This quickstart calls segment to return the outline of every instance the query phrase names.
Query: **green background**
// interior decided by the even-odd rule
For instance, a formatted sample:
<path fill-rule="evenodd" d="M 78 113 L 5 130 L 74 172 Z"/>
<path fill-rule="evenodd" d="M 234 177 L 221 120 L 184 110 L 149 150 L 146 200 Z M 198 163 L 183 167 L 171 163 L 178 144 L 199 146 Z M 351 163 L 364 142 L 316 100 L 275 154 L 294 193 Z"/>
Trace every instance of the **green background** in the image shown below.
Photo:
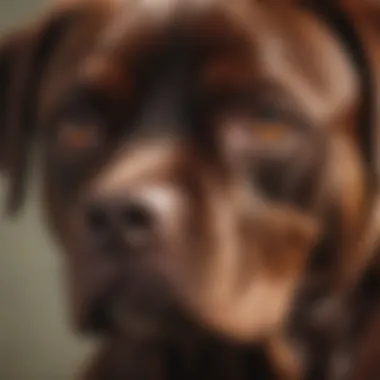
<path fill-rule="evenodd" d="M 34 169 L 27 205 L 20 217 L 14 220 L 7 220 L 0 211 L 0 380 L 72 380 L 91 347 L 90 343 L 78 338 L 70 330 L 68 319 L 63 277 L 60 262 L 60 255 L 45 230 L 41 217 L 39 203 L 39 193 L 38 169 Z M 31 19 L 40 13 L 47 0 L 0 0 L 0 35 L 13 27 L 22 24 L 25 19 Z M 6 188 L 5 180 L 0 178 L 0 200 L 4 199 Z"/>

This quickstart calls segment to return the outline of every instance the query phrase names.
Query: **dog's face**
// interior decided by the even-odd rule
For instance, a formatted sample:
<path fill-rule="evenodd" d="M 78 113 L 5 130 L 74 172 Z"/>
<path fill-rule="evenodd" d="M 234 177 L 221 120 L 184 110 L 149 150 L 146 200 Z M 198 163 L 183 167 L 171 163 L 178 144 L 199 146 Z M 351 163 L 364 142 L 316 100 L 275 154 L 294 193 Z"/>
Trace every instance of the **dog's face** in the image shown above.
<path fill-rule="evenodd" d="M 212 331 L 232 339 L 247 341 L 266 338 L 280 329 L 290 310 L 294 296 L 303 280 L 314 249 L 326 236 L 326 216 L 332 205 L 344 233 L 355 233 L 366 193 L 366 172 L 355 127 L 359 90 L 357 78 L 342 47 L 325 26 L 310 14 L 291 5 L 256 4 L 243 1 L 152 1 L 91 1 L 66 4 L 31 32 L 11 37 L 1 56 L 3 87 L 0 94 L 9 104 L 3 111 L 9 141 L 27 145 L 26 136 L 32 135 L 26 124 L 37 125 L 42 144 L 45 179 L 44 203 L 50 227 L 65 250 L 69 282 L 77 320 L 82 328 L 109 328 L 147 336 L 169 333 L 183 315 Z M 20 177 L 19 165 L 24 159 L 12 147 L 4 157 L 4 165 L 14 178 Z M 19 182 L 14 191 L 19 195 Z"/>

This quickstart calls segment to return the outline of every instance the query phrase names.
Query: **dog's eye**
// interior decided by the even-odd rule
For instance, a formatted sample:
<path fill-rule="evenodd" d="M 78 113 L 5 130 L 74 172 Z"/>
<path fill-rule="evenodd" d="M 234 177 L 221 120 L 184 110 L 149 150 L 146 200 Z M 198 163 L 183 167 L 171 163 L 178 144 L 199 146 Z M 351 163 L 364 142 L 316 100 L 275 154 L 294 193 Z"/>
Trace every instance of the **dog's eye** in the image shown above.
<path fill-rule="evenodd" d="M 101 138 L 101 132 L 99 126 L 93 123 L 83 123 L 67 122 L 63 122 L 59 127 L 57 133 L 56 140 L 59 146 L 59 148 L 73 152 L 81 151 L 86 150 L 86 151 L 94 149 L 99 145 Z"/>
<path fill-rule="evenodd" d="M 103 134 L 106 117 L 105 116 L 104 103 L 98 94 L 85 88 L 78 88 L 68 93 L 65 101 L 55 114 L 52 121 L 55 145 L 59 151 L 67 154 L 71 153 L 75 154 L 79 152 L 90 152 L 96 149 L 102 142 L 104 138 Z"/>
<path fill-rule="evenodd" d="M 290 134 L 290 130 L 289 126 L 284 123 L 277 121 L 271 121 L 265 122 L 261 121 L 259 122 L 255 122 L 251 123 L 249 132 L 256 141 L 261 144 L 270 144 L 277 143 L 284 140 Z"/>
<path fill-rule="evenodd" d="M 243 145 L 247 145 L 251 147 L 258 145 L 263 148 L 266 146 L 269 147 L 274 144 L 283 143 L 285 140 L 293 135 L 293 128 L 285 122 L 278 120 L 267 120 L 261 119 L 257 120 L 249 117 L 247 118 L 241 118 L 226 120 L 221 123 L 224 135 L 226 132 L 233 143 L 234 141 Z"/>
<path fill-rule="evenodd" d="M 302 133 L 291 123 L 285 120 L 281 121 L 278 117 L 273 115 L 268 119 L 250 117 L 225 119 L 221 124 L 220 132 L 222 148 L 227 156 L 244 159 L 253 159 L 257 158 L 264 159 L 281 159 L 291 157 L 300 146 L 302 139 Z"/>

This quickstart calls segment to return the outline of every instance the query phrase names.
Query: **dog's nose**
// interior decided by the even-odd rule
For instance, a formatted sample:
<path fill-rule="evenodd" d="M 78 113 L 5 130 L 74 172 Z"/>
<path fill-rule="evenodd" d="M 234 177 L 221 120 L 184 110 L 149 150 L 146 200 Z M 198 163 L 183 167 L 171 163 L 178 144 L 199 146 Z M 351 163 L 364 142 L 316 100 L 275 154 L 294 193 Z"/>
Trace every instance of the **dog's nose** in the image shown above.
<path fill-rule="evenodd" d="M 183 150 L 170 142 L 163 144 L 145 143 L 133 146 L 119 154 L 89 186 L 84 198 L 86 203 L 85 216 L 85 222 L 86 228 L 96 243 L 100 239 L 114 241 L 122 239 L 124 243 L 131 244 L 132 249 L 154 243 L 172 244 L 184 230 L 189 206 L 189 194 L 184 190 L 183 179 L 184 173 Z"/>
<path fill-rule="evenodd" d="M 120 199 L 104 199 L 100 198 L 91 202 L 87 207 L 85 214 L 85 222 L 86 228 L 89 234 L 98 241 L 102 241 L 106 243 L 113 241 L 117 238 L 122 238 L 123 241 L 132 246 L 148 244 L 153 238 L 156 230 L 157 218 L 152 206 L 142 200 L 135 200 L 130 198 Z"/>

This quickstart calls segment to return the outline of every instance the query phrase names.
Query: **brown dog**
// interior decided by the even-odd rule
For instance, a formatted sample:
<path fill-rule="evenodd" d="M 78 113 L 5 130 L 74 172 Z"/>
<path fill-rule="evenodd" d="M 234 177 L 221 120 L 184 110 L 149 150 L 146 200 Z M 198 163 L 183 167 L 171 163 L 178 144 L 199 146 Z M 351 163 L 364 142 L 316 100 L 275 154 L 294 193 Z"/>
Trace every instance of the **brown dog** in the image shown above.
<path fill-rule="evenodd" d="M 2 167 L 10 180 L 9 212 L 19 210 L 24 196 L 27 163 L 32 140 L 37 136 L 43 153 L 45 180 L 44 203 L 48 224 L 66 253 L 69 290 L 72 294 L 74 322 L 81 331 L 102 333 L 104 345 L 86 377 L 90 379 L 233 379 L 270 378 L 297 379 L 307 371 L 317 379 L 327 378 L 331 360 L 345 333 L 347 301 L 374 252 L 367 236 L 372 227 L 378 171 L 374 136 L 378 125 L 373 105 L 376 86 L 368 75 L 377 69 L 371 30 L 362 24 L 366 10 L 355 3 L 294 2 L 229 0 L 81 1 L 63 3 L 35 24 L 6 37 L 0 51 L 0 147 Z M 272 364 L 265 367 L 263 352 Z"/>

